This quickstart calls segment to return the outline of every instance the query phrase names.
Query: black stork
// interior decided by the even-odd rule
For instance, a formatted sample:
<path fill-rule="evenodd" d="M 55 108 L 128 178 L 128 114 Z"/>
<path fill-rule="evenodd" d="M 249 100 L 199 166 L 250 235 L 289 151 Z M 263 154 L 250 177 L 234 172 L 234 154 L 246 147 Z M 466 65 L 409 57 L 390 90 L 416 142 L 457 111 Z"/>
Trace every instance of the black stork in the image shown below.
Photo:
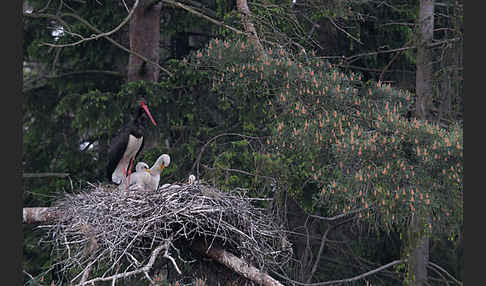
<path fill-rule="evenodd" d="M 107 176 L 110 181 L 119 184 L 131 173 L 131 167 L 135 157 L 139 154 L 143 147 L 144 143 L 144 131 L 148 117 L 154 125 L 157 126 L 147 106 L 145 99 L 141 98 L 137 100 L 137 106 L 134 119 L 124 126 L 112 140 L 109 147 L 108 154 Z"/>

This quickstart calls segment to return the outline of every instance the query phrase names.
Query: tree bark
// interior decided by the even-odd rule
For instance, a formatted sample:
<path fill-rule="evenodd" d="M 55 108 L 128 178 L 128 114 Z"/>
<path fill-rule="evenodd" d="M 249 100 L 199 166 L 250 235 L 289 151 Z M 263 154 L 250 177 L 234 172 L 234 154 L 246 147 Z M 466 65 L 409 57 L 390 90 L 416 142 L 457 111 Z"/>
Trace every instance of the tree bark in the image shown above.
<path fill-rule="evenodd" d="M 162 6 L 161 2 L 154 4 L 150 4 L 150 1 L 145 0 L 140 2 L 130 20 L 129 34 L 130 42 L 130 49 L 142 55 L 153 62 L 158 63 L 160 58 L 159 52 L 160 30 L 160 14 Z M 141 80 L 156 82 L 159 76 L 159 69 L 155 66 L 142 60 L 140 58 L 130 54 L 129 59 L 127 78 L 129 82 Z"/>
<path fill-rule="evenodd" d="M 215 260 L 219 263 L 224 265 L 233 271 L 246 278 L 260 285 L 267 286 L 283 286 L 282 284 L 270 276 L 266 273 L 261 271 L 243 260 L 237 257 L 233 254 L 223 249 L 218 248 L 213 246 L 209 250 L 205 243 L 198 241 L 193 244 L 193 249 L 202 254 Z"/>
<path fill-rule="evenodd" d="M 57 213 L 55 208 L 51 207 L 32 207 L 28 208 L 23 208 L 23 222 L 29 224 L 35 223 L 46 222 L 51 220 L 58 216 L 58 213 Z"/>
<path fill-rule="evenodd" d="M 408 259 L 408 265 L 409 285 L 414 286 L 423 286 L 427 285 L 428 274 L 427 271 L 427 266 L 429 262 L 429 238 L 425 235 L 424 230 L 424 222 L 422 217 L 415 214 L 412 218 L 409 228 L 409 243 L 410 251 Z"/>
<path fill-rule="evenodd" d="M 434 0 L 420 0 L 419 16 L 418 20 L 417 43 L 416 78 L 416 112 L 415 116 L 419 119 L 424 120 L 431 119 L 430 112 L 433 107 L 432 105 L 433 85 L 432 87 L 433 75 L 432 55 L 430 48 L 427 47 L 431 42 L 433 38 L 434 20 Z"/>
<path fill-rule="evenodd" d="M 36 178 L 53 177 L 64 178 L 69 176 L 71 174 L 67 173 L 23 173 L 22 177 L 25 178 Z"/>
<path fill-rule="evenodd" d="M 432 55 L 428 46 L 433 39 L 434 21 L 434 10 L 435 0 L 420 0 L 417 37 L 418 39 L 417 47 L 416 96 L 416 117 L 421 120 L 431 120 L 432 101 L 433 89 L 433 74 Z M 426 215 L 416 213 L 412 218 L 409 228 L 409 244 L 410 250 L 408 262 L 408 270 L 410 285 L 415 286 L 424 286 L 427 282 L 427 267 L 429 256 L 429 239 L 424 232 L 424 222 L 427 218 Z"/>
<path fill-rule="evenodd" d="M 254 47 L 256 47 L 263 56 L 264 52 L 263 47 L 259 39 L 257 32 L 251 19 L 251 15 L 247 2 L 247 0 L 237 0 L 237 8 L 239 13 L 241 13 L 242 19 L 242 23 L 246 32 L 248 33 L 249 41 Z"/>

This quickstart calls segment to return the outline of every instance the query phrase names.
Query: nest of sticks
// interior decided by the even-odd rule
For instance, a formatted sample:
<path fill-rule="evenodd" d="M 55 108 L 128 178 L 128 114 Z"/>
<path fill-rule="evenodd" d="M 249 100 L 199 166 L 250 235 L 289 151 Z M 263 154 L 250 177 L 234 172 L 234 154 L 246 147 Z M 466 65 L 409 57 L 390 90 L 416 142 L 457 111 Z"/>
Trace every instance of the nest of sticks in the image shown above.
<path fill-rule="evenodd" d="M 58 215 L 51 224 L 41 226 L 48 229 L 46 241 L 54 245 L 53 249 L 58 256 L 58 267 L 69 273 L 70 281 L 81 285 L 99 281 L 109 281 L 139 275 L 152 281 L 150 274 L 156 260 L 166 259 L 180 272 L 178 265 L 188 263 L 183 254 L 194 241 L 203 241 L 206 248 L 221 247 L 264 271 L 279 268 L 289 260 L 292 254 L 292 249 L 283 227 L 262 208 L 257 207 L 254 200 L 237 191 L 224 192 L 203 183 L 173 185 L 153 191 L 119 191 L 117 186 L 107 185 L 94 186 L 80 193 L 66 196 L 56 202 L 54 206 Z"/>

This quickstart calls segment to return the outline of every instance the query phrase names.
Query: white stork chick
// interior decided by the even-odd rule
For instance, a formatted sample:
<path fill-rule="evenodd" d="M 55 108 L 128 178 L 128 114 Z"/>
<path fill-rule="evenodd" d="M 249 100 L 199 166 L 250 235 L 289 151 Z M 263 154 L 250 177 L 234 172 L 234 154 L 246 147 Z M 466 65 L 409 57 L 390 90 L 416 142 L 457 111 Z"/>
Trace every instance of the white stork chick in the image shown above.
<path fill-rule="evenodd" d="M 146 176 L 145 172 L 151 173 L 150 172 L 150 170 L 148 164 L 144 162 L 138 162 L 135 167 L 136 172 L 139 172 L 139 174 L 135 175 L 132 177 L 130 178 L 134 178 L 142 176 Z M 130 189 L 135 189 L 142 188 L 143 186 L 136 184 L 130 184 L 130 182 L 131 181 L 127 178 L 123 180 L 123 184 L 120 184 L 119 189 L 123 189 L 123 187 L 129 187 L 129 185 L 130 185 Z M 140 181 L 141 181 L 140 178 L 135 180 Z"/>
<path fill-rule="evenodd" d="M 148 163 L 147 165 L 145 162 L 138 162 L 135 167 L 136 172 L 143 171 L 149 169 Z"/>
<path fill-rule="evenodd" d="M 195 180 L 196 182 L 196 177 L 192 174 L 190 174 L 188 179 L 188 183 L 191 185 L 194 184 Z"/>
<path fill-rule="evenodd" d="M 166 154 L 162 154 L 156 161 L 150 169 L 144 168 L 142 164 L 139 166 L 141 170 L 137 169 L 137 171 L 129 176 L 126 180 L 129 184 L 128 186 L 128 190 L 141 189 L 149 191 L 153 191 L 157 190 L 159 184 L 161 171 L 170 164 L 170 156 Z M 127 188 L 125 181 L 124 183 L 120 185 L 120 189 Z"/>

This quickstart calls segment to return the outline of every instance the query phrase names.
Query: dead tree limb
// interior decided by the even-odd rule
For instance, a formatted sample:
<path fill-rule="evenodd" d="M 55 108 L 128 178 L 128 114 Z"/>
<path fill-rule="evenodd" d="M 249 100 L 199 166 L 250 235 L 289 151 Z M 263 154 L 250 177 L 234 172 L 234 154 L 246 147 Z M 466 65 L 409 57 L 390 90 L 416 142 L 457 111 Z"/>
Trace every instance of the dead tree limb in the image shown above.
<path fill-rule="evenodd" d="M 438 265 L 429 261 L 428 264 L 432 267 L 434 267 L 439 270 L 446 274 L 446 275 L 459 285 L 463 285 L 463 283 L 455 278 L 454 276 L 449 273 L 444 269 Z"/>
<path fill-rule="evenodd" d="M 246 278 L 260 285 L 269 286 L 284 286 L 266 273 L 261 271 L 255 267 L 234 255 L 232 253 L 220 248 L 214 247 L 208 249 L 207 245 L 202 242 L 198 242 L 193 245 L 194 249 L 200 253 L 205 255 L 215 260 L 219 263 L 224 265 L 233 271 Z"/>
<path fill-rule="evenodd" d="M 23 173 L 22 177 L 25 178 L 38 178 L 49 177 L 53 177 L 64 178 L 69 176 L 71 174 L 67 173 Z"/>
<path fill-rule="evenodd" d="M 245 32 L 228 25 L 221 21 L 217 20 L 202 13 L 198 11 L 197 11 L 191 7 L 183 4 L 179 2 L 170 0 L 164 0 L 162 1 L 166 3 L 185 10 L 197 16 L 207 20 L 216 25 L 221 26 L 230 30 L 236 33 L 237 34 L 245 34 Z"/>
<path fill-rule="evenodd" d="M 353 282 L 364 278 L 370 275 L 371 275 L 375 274 L 385 269 L 397 264 L 406 262 L 406 260 L 396 260 L 381 266 L 377 268 L 353 277 L 344 279 L 312 283 L 305 283 L 293 280 L 277 273 L 274 273 L 278 276 L 296 285 L 307 286 L 316 286 L 331 285 L 335 285 Z"/>
<path fill-rule="evenodd" d="M 324 249 L 325 243 L 327 240 L 327 236 L 329 232 L 333 227 L 331 226 L 329 226 L 324 233 L 321 239 L 321 243 L 316 257 L 314 263 L 314 264 L 308 277 L 306 281 L 308 283 L 310 283 L 314 274 L 316 271 L 319 264 L 322 253 Z"/>
<path fill-rule="evenodd" d="M 245 29 L 245 30 L 248 34 L 250 43 L 262 54 L 264 54 L 264 50 L 259 38 L 251 17 L 251 13 L 248 6 L 247 1 L 248 0 L 237 0 L 237 6 L 238 12 L 240 12 L 242 16 L 242 23 Z"/>
<path fill-rule="evenodd" d="M 120 278 L 124 278 L 132 276 L 141 273 L 148 273 L 148 272 L 152 267 L 157 257 L 161 250 L 168 248 L 168 243 L 159 246 L 153 251 L 149 260 L 147 264 L 143 267 L 139 269 L 131 271 L 125 273 L 121 273 L 107 277 L 98 277 L 84 282 L 78 285 L 82 285 L 93 284 L 94 282 L 103 281 L 112 281 Z"/>
<path fill-rule="evenodd" d="M 127 48 L 110 37 L 94 26 L 85 19 L 76 14 L 72 13 L 63 13 L 58 15 L 48 14 L 42 14 L 24 13 L 23 16 L 33 18 L 45 18 L 57 21 L 66 29 L 70 30 L 70 26 L 61 18 L 70 17 L 76 19 L 81 23 L 85 25 L 91 30 L 100 35 L 107 40 L 119 48 L 130 54 L 135 56 L 148 63 L 155 66 L 166 73 L 170 76 L 172 76 L 172 73 L 158 64 L 158 63 L 151 60 L 137 52 L 131 49 Z M 55 44 L 42 42 L 41 44 L 52 47 L 63 47 Z"/>
<path fill-rule="evenodd" d="M 48 207 L 31 207 L 27 208 L 23 208 L 23 222 L 29 224 L 35 223 L 46 222 L 52 220 L 58 216 L 58 214 L 56 210 L 56 208 Z"/>
<path fill-rule="evenodd" d="M 89 37 L 84 37 L 78 34 L 74 33 L 73 33 L 68 29 L 64 30 L 65 33 L 77 36 L 77 37 L 81 38 L 80 40 L 70 43 L 65 44 L 61 44 L 43 43 L 49 46 L 61 48 L 62 47 L 66 47 L 75 46 L 87 41 L 95 40 L 112 35 L 118 31 L 129 21 L 133 14 L 139 3 L 139 0 L 135 0 L 135 2 L 132 8 L 129 13 L 122 22 L 119 23 L 119 25 L 110 31 L 106 32 L 98 32 L 98 34 L 93 35 Z M 30 13 L 24 13 L 24 16 L 31 16 Z M 35 14 L 32 16 L 35 17 Z M 64 27 L 68 27 L 66 26 L 64 25 Z"/>

